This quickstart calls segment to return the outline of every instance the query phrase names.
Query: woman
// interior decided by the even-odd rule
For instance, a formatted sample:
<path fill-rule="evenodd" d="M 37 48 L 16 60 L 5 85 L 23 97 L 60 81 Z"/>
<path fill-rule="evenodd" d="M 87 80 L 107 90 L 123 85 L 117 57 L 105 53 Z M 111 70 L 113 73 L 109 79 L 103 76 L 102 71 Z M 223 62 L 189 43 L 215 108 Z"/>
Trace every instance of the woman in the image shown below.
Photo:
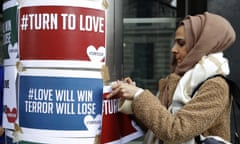
<path fill-rule="evenodd" d="M 227 76 L 229 73 L 229 69 L 228 60 L 224 57 L 222 52 L 231 46 L 235 40 L 235 33 L 232 27 L 228 21 L 222 17 L 208 12 L 203 14 L 194 16 L 187 16 L 180 24 L 176 31 L 174 45 L 172 49 L 173 59 L 172 68 L 173 72 L 166 78 L 161 79 L 159 82 L 160 100 L 149 91 L 132 85 L 130 79 L 126 79 L 127 83 L 122 81 L 115 82 L 112 86 L 112 92 L 107 97 L 111 97 L 116 94 L 120 96 L 122 100 L 127 100 L 135 117 L 143 123 L 148 129 L 152 131 L 157 138 L 162 140 L 165 143 L 189 143 L 194 142 L 194 138 L 199 135 L 204 136 L 217 136 L 227 141 L 230 141 L 230 115 L 231 99 L 229 95 L 229 89 L 225 80 L 221 77 L 209 78 L 215 75 L 219 75 Z M 205 81 L 192 98 L 191 97 L 193 90 L 204 81 Z"/>

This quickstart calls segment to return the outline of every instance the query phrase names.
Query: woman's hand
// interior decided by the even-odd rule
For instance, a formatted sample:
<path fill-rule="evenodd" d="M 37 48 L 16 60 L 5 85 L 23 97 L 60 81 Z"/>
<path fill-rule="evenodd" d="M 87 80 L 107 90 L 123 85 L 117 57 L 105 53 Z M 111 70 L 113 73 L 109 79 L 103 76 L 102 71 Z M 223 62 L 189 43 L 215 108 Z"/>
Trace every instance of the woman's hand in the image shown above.
<path fill-rule="evenodd" d="M 124 81 L 119 81 L 119 80 L 113 83 L 111 89 L 112 87 L 112 92 L 106 97 L 109 98 L 110 98 L 116 95 L 120 97 L 121 98 L 132 100 L 134 96 L 139 89 L 140 88 L 136 87 L 130 78 L 125 78 Z"/>
<path fill-rule="evenodd" d="M 129 83 L 127 84 L 135 85 L 131 78 L 130 77 L 126 77 L 124 80 L 124 82 Z"/>

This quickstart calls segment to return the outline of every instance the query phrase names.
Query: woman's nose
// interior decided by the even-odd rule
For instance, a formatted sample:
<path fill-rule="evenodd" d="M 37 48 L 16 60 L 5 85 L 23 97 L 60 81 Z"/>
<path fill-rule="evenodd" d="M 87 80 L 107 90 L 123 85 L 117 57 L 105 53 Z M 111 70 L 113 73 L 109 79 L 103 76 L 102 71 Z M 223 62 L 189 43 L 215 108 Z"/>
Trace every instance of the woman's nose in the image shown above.
<path fill-rule="evenodd" d="M 176 44 L 174 44 L 171 50 L 171 52 L 176 53 L 177 53 L 177 48 Z"/>

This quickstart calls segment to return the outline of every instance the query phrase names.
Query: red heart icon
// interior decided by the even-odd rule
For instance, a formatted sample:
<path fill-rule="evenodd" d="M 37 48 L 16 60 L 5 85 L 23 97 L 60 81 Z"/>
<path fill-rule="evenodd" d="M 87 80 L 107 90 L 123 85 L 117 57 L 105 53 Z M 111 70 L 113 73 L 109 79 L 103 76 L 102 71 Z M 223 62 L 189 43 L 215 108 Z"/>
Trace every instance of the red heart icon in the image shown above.
<path fill-rule="evenodd" d="M 5 114 L 6 112 L 7 118 L 9 123 L 14 123 L 16 121 L 17 117 L 17 109 L 15 108 L 14 107 L 11 111 L 10 108 L 6 107 L 5 110 Z"/>

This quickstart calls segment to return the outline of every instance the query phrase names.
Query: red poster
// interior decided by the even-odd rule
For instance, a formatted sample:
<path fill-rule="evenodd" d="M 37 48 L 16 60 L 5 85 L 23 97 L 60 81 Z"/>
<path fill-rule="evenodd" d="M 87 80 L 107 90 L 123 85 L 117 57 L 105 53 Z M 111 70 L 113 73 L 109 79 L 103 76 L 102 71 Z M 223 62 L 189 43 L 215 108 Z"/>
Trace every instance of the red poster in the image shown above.
<path fill-rule="evenodd" d="M 106 99 L 105 96 L 109 93 L 105 91 L 104 95 L 103 108 L 103 113 L 101 138 L 101 144 L 106 144 L 106 143 L 110 144 L 114 144 L 116 143 L 120 144 L 128 142 L 140 137 L 143 135 L 143 132 L 136 123 L 132 120 L 130 115 L 128 115 L 118 112 L 118 103 L 119 99 L 115 97 L 115 98 L 110 99 Z"/>
<path fill-rule="evenodd" d="M 105 11 L 103 10 L 83 7 L 65 6 L 32 6 L 30 7 L 21 7 L 19 15 L 19 38 L 20 60 L 78 60 L 83 61 L 104 62 L 105 56 Z"/>

